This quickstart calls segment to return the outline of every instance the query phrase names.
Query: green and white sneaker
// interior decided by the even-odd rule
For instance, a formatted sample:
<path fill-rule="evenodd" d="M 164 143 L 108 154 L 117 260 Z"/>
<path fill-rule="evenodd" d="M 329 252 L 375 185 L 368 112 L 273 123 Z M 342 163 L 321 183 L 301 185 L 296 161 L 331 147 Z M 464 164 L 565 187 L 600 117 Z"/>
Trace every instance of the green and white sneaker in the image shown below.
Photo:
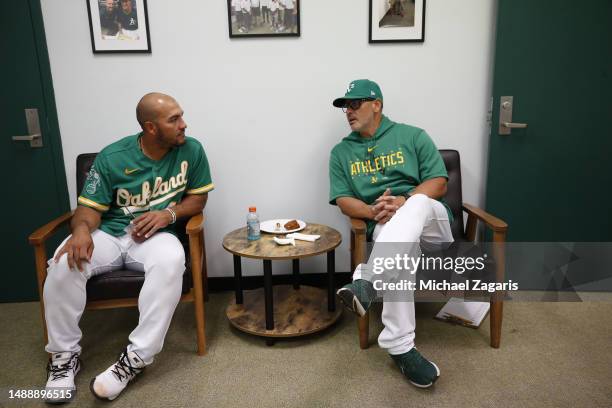
<path fill-rule="evenodd" d="M 376 291 L 371 282 L 362 279 L 358 279 L 344 286 L 337 291 L 337 294 L 344 305 L 348 309 L 359 316 L 364 316 L 377 296 Z"/>
<path fill-rule="evenodd" d="M 414 386 L 421 388 L 427 388 L 433 385 L 440 376 L 440 371 L 436 364 L 429 361 L 420 354 L 417 349 L 413 347 L 411 350 L 405 353 L 397 355 L 390 355 L 402 372 Z"/>

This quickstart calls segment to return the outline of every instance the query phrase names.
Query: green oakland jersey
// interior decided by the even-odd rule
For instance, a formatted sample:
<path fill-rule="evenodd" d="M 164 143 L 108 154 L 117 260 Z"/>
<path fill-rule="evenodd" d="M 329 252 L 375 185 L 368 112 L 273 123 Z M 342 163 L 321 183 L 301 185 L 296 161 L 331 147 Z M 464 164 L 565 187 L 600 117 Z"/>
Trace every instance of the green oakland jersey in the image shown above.
<path fill-rule="evenodd" d="M 336 205 L 336 199 L 344 196 L 357 198 L 370 205 L 390 187 L 392 196 L 411 191 L 423 182 L 431 178 L 444 177 L 449 178 L 443 161 L 434 143 L 424 130 L 404 124 L 396 123 L 383 116 L 381 124 L 372 138 L 364 138 L 357 132 L 352 132 L 332 149 L 329 168 L 330 186 L 330 204 Z M 367 220 L 368 236 L 371 236 L 376 225 L 376 221 Z M 439 200 L 445 205 L 451 223 L 453 219 L 450 209 L 444 200 Z"/>
<path fill-rule="evenodd" d="M 104 148 L 97 156 L 89 172 L 77 204 L 92 208 L 102 213 L 100 229 L 114 236 L 125 235 L 125 229 L 132 219 L 130 212 L 136 217 L 147 211 L 160 210 L 177 204 L 185 194 L 205 194 L 213 189 L 208 161 L 202 146 L 196 139 L 187 136 L 185 143 L 179 147 L 171 149 L 161 160 L 155 161 L 144 155 L 139 146 L 140 133 L 122 139 Z M 171 227 L 167 227 L 164 231 L 173 232 Z"/>

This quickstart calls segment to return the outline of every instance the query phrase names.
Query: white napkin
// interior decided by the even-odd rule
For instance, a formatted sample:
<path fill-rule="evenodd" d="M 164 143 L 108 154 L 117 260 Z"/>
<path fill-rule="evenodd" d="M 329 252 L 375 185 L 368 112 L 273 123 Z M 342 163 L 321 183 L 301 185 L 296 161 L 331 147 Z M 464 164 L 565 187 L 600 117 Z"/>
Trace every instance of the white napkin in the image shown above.
<path fill-rule="evenodd" d="M 320 238 L 320 235 L 311 235 L 299 233 L 292 233 L 285 235 L 289 238 L 306 241 L 313 242 Z"/>
<path fill-rule="evenodd" d="M 278 245 L 287 245 L 291 244 L 291 245 L 295 246 L 295 242 L 294 238 L 279 238 L 275 236 L 273 239 Z"/>

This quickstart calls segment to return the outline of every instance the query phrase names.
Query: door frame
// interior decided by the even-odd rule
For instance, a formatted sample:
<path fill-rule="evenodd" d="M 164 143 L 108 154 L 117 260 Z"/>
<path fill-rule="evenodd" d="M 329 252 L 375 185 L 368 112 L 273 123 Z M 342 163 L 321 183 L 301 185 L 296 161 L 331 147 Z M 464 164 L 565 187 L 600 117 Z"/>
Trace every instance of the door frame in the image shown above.
<path fill-rule="evenodd" d="M 70 210 L 70 203 L 63 154 L 62 145 L 51 71 L 43 18 L 40 0 L 28 0 L 34 37 L 41 82 L 46 118 L 41 118 L 41 125 L 43 132 L 50 136 L 44 138 L 49 147 L 54 168 L 55 191 L 57 195 L 57 200 L 63 213 Z"/>

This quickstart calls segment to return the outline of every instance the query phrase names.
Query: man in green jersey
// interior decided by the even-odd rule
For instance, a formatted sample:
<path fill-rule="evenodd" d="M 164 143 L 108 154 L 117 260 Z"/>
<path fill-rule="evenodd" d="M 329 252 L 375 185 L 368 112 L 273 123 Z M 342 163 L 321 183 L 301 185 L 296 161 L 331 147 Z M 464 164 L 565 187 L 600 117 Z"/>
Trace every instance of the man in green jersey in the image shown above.
<path fill-rule="evenodd" d="M 444 163 L 436 147 L 426 132 L 421 129 L 392 121 L 382 114 L 383 96 L 379 86 L 373 81 L 362 79 L 350 83 L 344 96 L 333 100 L 333 106 L 343 108 L 352 132 L 333 148 L 330 159 L 330 203 L 339 206 L 342 212 L 351 217 L 364 219 L 367 224 L 367 235 L 375 242 L 367 265 L 359 265 L 353 273 L 353 282 L 338 290 L 338 295 L 349 309 L 363 317 L 376 297 L 375 283 L 382 278 L 389 280 L 394 277 L 390 268 L 388 276 L 380 275 L 372 266 L 377 260 L 407 255 L 415 260 L 421 255 L 421 248 L 432 249 L 448 246 L 453 240 L 450 227 L 453 215 L 442 199 L 446 192 L 447 174 Z M 412 292 L 396 295 L 384 292 L 382 320 L 385 327 L 378 339 L 380 347 L 385 348 L 410 382 L 419 387 L 430 387 L 440 375 L 438 367 L 423 357 L 414 346 L 415 317 Z"/>
<path fill-rule="evenodd" d="M 47 389 L 76 390 L 74 379 L 80 368 L 81 334 L 78 324 L 86 302 L 86 283 L 90 277 L 123 268 L 145 272 L 145 281 L 139 295 L 139 323 L 129 336 L 129 343 L 116 362 L 92 380 L 90 388 L 96 397 L 113 400 L 145 366 L 152 363 L 155 355 L 161 351 L 164 339 L 180 297 L 185 263 L 184 249 L 170 226 L 178 219 L 201 213 L 206 203 L 208 192 L 213 189 L 208 162 L 202 146 L 198 141 L 185 135 L 186 125 L 181 107 L 172 97 L 159 93 L 151 93 L 142 97 L 137 106 L 136 113 L 142 132 L 122 139 L 104 148 L 97 156 L 87 178 L 71 223 L 72 234 L 61 244 L 49 266 L 44 288 L 45 316 L 48 332 L 47 352 L 51 353 Z M 66 402 L 63 398 L 47 402 Z"/>

